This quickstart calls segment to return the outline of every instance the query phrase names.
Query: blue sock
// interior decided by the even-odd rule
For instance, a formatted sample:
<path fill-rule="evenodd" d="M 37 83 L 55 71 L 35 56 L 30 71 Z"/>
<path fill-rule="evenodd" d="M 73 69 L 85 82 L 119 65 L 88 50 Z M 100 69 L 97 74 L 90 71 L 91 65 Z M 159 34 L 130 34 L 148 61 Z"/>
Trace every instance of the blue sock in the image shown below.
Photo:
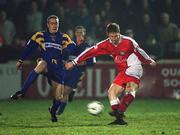
<path fill-rule="evenodd" d="M 53 103 L 51 108 L 52 112 L 56 114 L 56 112 L 61 103 L 62 102 L 55 99 L 53 99 Z"/>
<path fill-rule="evenodd" d="M 29 75 L 28 76 L 28 77 L 25 81 L 21 89 L 21 90 L 24 94 L 30 86 L 37 78 L 39 74 L 37 72 L 36 73 L 34 69 L 33 71 L 31 71 Z"/>
<path fill-rule="evenodd" d="M 66 102 L 61 102 L 61 104 L 59 105 L 57 114 L 59 115 L 63 113 L 67 104 Z"/>

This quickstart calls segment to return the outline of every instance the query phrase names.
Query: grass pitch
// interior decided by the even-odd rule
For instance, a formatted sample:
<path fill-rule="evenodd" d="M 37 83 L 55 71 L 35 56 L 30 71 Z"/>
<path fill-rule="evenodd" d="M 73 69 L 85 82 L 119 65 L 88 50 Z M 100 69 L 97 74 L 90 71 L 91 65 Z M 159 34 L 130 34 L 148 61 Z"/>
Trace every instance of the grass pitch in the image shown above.
<path fill-rule="evenodd" d="M 107 99 L 102 99 L 98 100 L 104 104 L 105 108 L 103 112 L 100 116 L 93 116 L 89 114 L 86 109 L 86 105 L 93 100 L 86 100 L 78 99 L 80 100 L 75 100 L 71 103 L 69 103 L 63 115 L 59 116 L 59 121 L 56 123 L 52 123 L 50 120 L 50 116 L 47 109 L 51 104 L 51 100 L 25 100 L 11 101 L 7 100 L 0 101 L 0 135 L 159 135 L 163 134 L 168 135 L 180 135 L 180 100 L 171 100 L 163 99 L 159 100 L 155 99 L 136 99 L 129 108 L 126 114 L 126 120 L 129 124 L 127 126 L 111 125 L 106 125 L 111 122 L 115 119 L 107 114 L 111 110 Z"/>

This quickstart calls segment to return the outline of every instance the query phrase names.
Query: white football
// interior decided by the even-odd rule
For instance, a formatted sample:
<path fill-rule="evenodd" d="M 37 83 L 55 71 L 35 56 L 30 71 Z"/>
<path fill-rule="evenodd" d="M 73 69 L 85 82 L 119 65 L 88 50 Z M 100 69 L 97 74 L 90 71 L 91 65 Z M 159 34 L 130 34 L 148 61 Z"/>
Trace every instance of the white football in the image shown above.
<path fill-rule="evenodd" d="M 104 107 L 104 106 L 101 102 L 97 101 L 93 101 L 89 103 L 88 103 L 87 107 L 87 111 L 91 114 L 93 115 L 97 115 L 101 113 L 103 111 Z"/>

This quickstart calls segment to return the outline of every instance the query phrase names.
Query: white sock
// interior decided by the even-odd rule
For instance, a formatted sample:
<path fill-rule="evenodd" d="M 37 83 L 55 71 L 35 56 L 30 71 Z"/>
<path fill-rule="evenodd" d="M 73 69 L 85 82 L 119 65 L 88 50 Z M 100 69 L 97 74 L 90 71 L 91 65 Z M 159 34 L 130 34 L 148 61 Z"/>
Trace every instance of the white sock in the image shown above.
<path fill-rule="evenodd" d="M 136 92 L 137 91 L 133 90 L 128 93 L 131 94 L 135 99 Z"/>
<path fill-rule="evenodd" d="M 120 104 L 118 103 L 120 102 L 116 99 L 112 100 L 111 99 L 110 104 L 111 106 L 116 105 Z"/>

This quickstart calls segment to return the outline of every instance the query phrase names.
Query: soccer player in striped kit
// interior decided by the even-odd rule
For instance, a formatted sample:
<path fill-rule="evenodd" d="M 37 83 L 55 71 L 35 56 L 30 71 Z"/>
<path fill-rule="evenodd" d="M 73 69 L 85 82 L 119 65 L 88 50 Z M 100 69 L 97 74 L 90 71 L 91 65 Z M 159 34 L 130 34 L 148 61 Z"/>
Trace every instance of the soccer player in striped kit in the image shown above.
<path fill-rule="evenodd" d="M 30 73 L 27 79 L 23 85 L 21 90 L 16 92 L 16 93 L 11 96 L 11 99 L 17 99 L 23 97 L 28 87 L 35 81 L 39 74 L 43 73 L 48 78 L 49 82 L 53 88 L 53 104 L 50 111 L 51 115 L 51 118 L 52 122 L 57 122 L 56 112 L 61 101 L 63 97 L 65 97 L 67 93 L 65 92 L 64 85 L 65 71 L 64 67 L 63 58 L 65 56 L 67 56 L 73 52 L 76 46 L 74 42 L 70 39 L 68 35 L 63 33 L 59 32 L 59 18 L 55 15 L 50 15 L 47 19 L 47 31 L 38 32 L 33 35 L 27 44 L 26 48 L 22 54 L 20 58 L 16 64 L 16 69 L 18 70 L 22 67 L 23 63 L 23 62 L 28 56 L 33 54 L 34 51 L 38 48 L 40 48 L 41 52 L 41 58 L 42 58 L 38 63 L 34 70 Z"/>

